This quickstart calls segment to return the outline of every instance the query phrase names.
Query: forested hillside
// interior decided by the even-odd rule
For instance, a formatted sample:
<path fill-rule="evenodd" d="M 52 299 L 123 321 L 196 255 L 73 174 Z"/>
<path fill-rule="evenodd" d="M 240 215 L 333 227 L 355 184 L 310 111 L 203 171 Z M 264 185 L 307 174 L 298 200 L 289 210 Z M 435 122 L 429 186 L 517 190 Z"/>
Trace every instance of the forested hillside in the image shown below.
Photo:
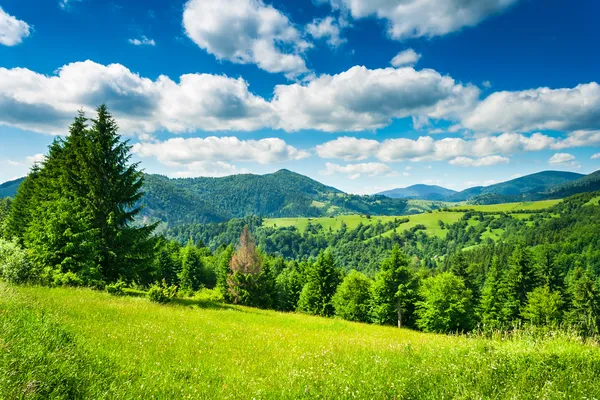
<path fill-rule="evenodd" d="M 20 178 L 15 180 L 5 182 L 1 184 L 0 185 L 0 198 L 10 197 L 14 197 L 21 183 L 23 182 L 24 178 Z"/>
<path fill-rule="evenodd" d="M 400 188 L 389 190 L 379 193 L 382 195 L 393 198 L 406 198 L 428 200 L 437 201 L 441 201 L 458 192 L 440 186 L 434 185 L 417 184 L 404 188 Z"/>
<path fill-rule="evenodd" d="M 265 217 L 282 217 L 301 216 L 312 217 L 353 213 L 360 213 L 378 215 L 398 215 L 405 212 L 406 202 L 400 199 L 390 199 L 383 196 L 369 196 L 349 195 L 304 176 L 287 170 L 281 170 L 272 174 L 260 175 L 245 174 L 218 178 L 200 178 L 170 179 L 164 176 L 152 175 L 146 176 L 144 188 L 145 194 L 143 201 L 145 208 L 144 214 L 153 220 L 165 221 L 172 226 L 185 222 L 210 222 L 221 221 L 253 215 Z"/>
<path fill-rule="evenodd" d="M 486 195 L 493 195 L 497 198 L 506 198 L 503 202 L 516 201 L 520 199 L 533 199 L 534 196 L 547 191 L 553 187 L 568 182 L 574 181 L 585 176 L 577 173 L 562 171 L 543 171 L 538 173 L 528 175 L 504 182 L 499 183 L 484 187 L 473 187 L 447 197 L 445 201 L 461 201 L 470 200 L 479 196 Z"/>

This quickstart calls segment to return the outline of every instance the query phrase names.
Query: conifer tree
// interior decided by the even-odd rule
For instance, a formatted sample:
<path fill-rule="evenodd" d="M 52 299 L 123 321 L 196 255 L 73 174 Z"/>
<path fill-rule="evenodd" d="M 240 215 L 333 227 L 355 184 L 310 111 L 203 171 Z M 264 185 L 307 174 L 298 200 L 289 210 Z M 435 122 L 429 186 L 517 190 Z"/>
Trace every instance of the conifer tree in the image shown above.
<path fill-rule="evenodd" d="M 380 270 L 376 276 L 373 286 L 373 298 L 372 319 L 374 323 L 396 325 L 399 327 L 406 326 L 412 326 L 414 323 L 414 308 L 417 295 L 418 282 L 412 272 L 408 267 L 409 261 L 396 244 L 393 249 L 390 257 L 382 262 Z"/>
<path fill-rule="evenodd" d="M 34 208 L 36 186 L 40 169 L 39 165 L 36 162 L 32 167 L 28 175 L 20 185 L 15 196 L 14 200 L 11 205 L 10 211 L 6 219 L 4 230 L 4 236 L 9 239 L 15 239 L 19 244 L 23 245 L 25 232 L 33 217 L 32 209 Z"/>
<path fill-rule="evenodd" d="M 241 304 L 251 306 L 260 306 L 263 302 L 263 298 L 260 292 L 262 285 L 261 279 L 268 277 L 262 274 L 263 268 L 263 260 L 256 247 L 256 242 L 250 233 L 247 224 L 243 229 L 238 247 L 231 257 L 230 266 L 231 273 L 227 276 L 227 285 L 232 301 L 236 304 Z"/>
<path fill-rule="evenodd" d="M 341 276 L 340 271 L 336 268 L 333 256 L 329 249 L 320 253 L 315 262 L 306 269 L 306 282 L 302 290 L 298 303 L 298 310 L 310 314 L 324 316 L 331 316 L 335 313 L 331 300 L 340 282 Z"/>
<path fill-rule="evenodd" d="M 304 285 L 303 277 L 299 269 L 297 262 L 294 261 L 279 274 L 276 278 L 276 289 L 277 309 L 284 311 L 293 311 L 297 308 L 299 297 Z"/>
<path fill-rule="evenodd" d="M 489 271 L 488 271 L 486 280 L 482 290 L 479 312 L 482 325 L 485 330 L 490 330 L 499 329 L 503 326 L 502 309 L 503 300 L 502 283 L 502 274 L 498 257 L 495 256 L 492 261 L 492 264 Z"/>
<path fill-rule="evenodd" d="M 187 245 L 181 250 L 181 263 L 182 261 L 181 271 L 179 277 L 181 290 L 192 291 L 196 291 L 201 288 L 203 281 L 204 266 L 200 254 L 199 249 L 194 245 L 192 240 L 190 239 Z"/>
<path fill-rule="evenodd" d="M 92 124 L 89 130 L 89 145 L 83 148 L 89 148 L 88 158 L 83 158 L 89 166 L 89 173 L 82 177 L 84 187 L 87 192 L 86 197 L 95 219 L 94 225 L 99 231 L 99 236 L 101 252 L 99 262 L 103 274 L 107 281 L 112 282 L 123 276 L 131 278 L 148 268 L 153 256 L 154 240 L 150 237 L 156 225 L 137 227 L 130 225 L 143 208 L 138 204 L 142 196 L 143 174 L 138 168 L 138 163 L 130 163 L 131 155 L 131 147 L 128 142 L 120 140 L 117 124 L 105 105 L 101 105 L 97 110 L 97 118 L 92 120 Z"/>
<path fill-rule="evenodd" d="M 569 314 L 569 322 L 575 326 L 583 333 L 587 335 L 596 335 L 600 334 L 600 289 L 595 281 L 591 272 L 589 269 L 584 270 L 579 265 L 573 272 L 568 289 L 571 300 L 571 308 Z"/>
<path fill-rule="evenodd" d="M 509 259 L 508 266 L 503 289 L 505 295 L 502 313 L 506 321 L 509 322 L 516 319 L 520 319 L 522 310 L 527 302 L 527 294 L 534 289 L 535 283 L 535 276 L 532 261 L 532 256 L 529 250 L 521 246 L 517 246 Z"/>

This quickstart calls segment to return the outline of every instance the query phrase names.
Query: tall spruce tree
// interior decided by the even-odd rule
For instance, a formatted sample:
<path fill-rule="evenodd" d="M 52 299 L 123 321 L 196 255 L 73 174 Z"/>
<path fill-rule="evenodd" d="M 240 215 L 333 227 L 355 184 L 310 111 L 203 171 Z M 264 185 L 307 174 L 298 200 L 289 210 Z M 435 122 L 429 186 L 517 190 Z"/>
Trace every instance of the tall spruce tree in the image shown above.
<path fill-rule="evenodd" d="M 600 289 L 594 279 L 591 271 L 578 266 L 573 272 L 569 283 L 568 290 L 571 300 L 571 308 L 568 316 L 569 322 L 580 330 L 583 334 L 590 335 L 596 335 L 600 334 Z"/>
<path fill-rule="evenodd" d="M 99 106 L 98 116 L 89 128 L 85 117 L 81 111 L 69 128 L 69 135 L 64 139 L 56 139 L 52 144 L 42 166 L 30 174 L 15 201 L 17 205 L 9 216 L 11 235 L 20 239 L 29 249 L 35 263 L 59 275 L 68 272 L 75 273 L 84 284 L 100 285 L 120 279 L 133 280 L 148 272 L 153 258 L 154 240 L 151 236 L 155 226 L 134 227 L 132 223 L 141 209 L 138 205 L 142 195 L 143 174 L 139 171 L 137 164 L 130 164 L 130 145 L 120 140 L 117 125 L 105 106 Z"/>
<path fill-rule="evenodd" d="M 499 329 L 503 326 L 502 309 L 503 302 L 502 281 L 502 272 L 500 266 L 499 258 L 495 256 L 492 261 L 492 264 L 487 274 L 487 278 L 483 287 L 480 304 L 479 311 L 481 322 L 483 329 L 488 331 L 492 330 Z"/>
<path fill-rule="evenodd" d="M 36 189 L 40 168 L 36 162 L 32 167 L 28 175 L 18 188 L 15 198 L 11 205 L 10 211 L 6 218 L 4 229 L 4 236 L 9 239 L 15 239 L 19 244 L 23 245 L 25 232 L 27 228 L 30 224 L 33 217 L 32 209 L 34 208 Z"/>
<path fill-rule="evenodd" d="M 138 169 L 139 163 L 130 163 L 131 155 L 131 147 L 127 141 L 121 141 L 117 124 L 105 105 L 101 105 L 97 110 L 97 118 L 92 120 L 92 125 L 88 131 L 89 139 L 89 153 L 82 158 L 89 164 L 88 173 L 80 177 L 83 181 L 82 186 L 87 193 L 86 198 L 95 218 L 94 225 L 98 230 L 101 247 L 99 263 L 104 277 L 109 282 L 115 281 L 121 277 L 132 279 L 150 266 L 153 255 L 154 241 L 151 237 L 156 225 L 138 227 L 131 225 L 135 218 L 141 211 L 140 201 L 142 197 L 143 173 Z"/>
<path fill-rule="evenodd" d="M 414 315 L 415 303 L 417 296 L 418 282 L 414 274 L 409 268 L 409 261 L 397 245 L 393 249 L 390 257 L 382 262 L 380 270 L 376 276 L 373 286 L 373 297 L 372 319 L 374 323 L 382 324 L 397 325 L 398 327 L 414 325 Z"/>
<path fill-rule="evenodd" d="M 534 289 L 535 285 L 536 279 L 533 267 L 532 256 L 530 250 L 522 246 L 517 246 L 509 259 L 508 266 L 508 270 L 505 277 L 503 288 L 505 296 L 502 313 L 507 322 L 521 318 L 521 313 L 527 301 L 527 294 Z"/>
<path fill-rule="evenodd" d="M 193 243 L 191 238 L 181 252 L 181 263 L 182 261 L 181 271 L 179 274 L 180 285 L 182 290 L 191 291 L 197 291 L 201 286 L 203 282 L 204 266 L 201 258 L 199 249 Z"/>

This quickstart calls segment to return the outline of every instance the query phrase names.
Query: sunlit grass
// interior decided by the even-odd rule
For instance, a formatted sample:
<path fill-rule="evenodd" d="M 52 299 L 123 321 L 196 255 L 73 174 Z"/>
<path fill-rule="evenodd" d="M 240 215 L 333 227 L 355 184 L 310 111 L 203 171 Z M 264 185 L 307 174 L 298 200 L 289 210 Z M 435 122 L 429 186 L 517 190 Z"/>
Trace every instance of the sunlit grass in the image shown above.
<path fill-rule="evenodd" d="M 120 298 L 85 289 L 53 289 L 34 287 L 9 288 L 0 282 L 0 349 L 9 350 L 0 356 L 0 375 L 13 375 L 13 387 L 0 377 L 0 398 L 12 398 L 33 380 L 39 385 L 50 379 L 50 373 L 26 374 L 48 353 L 55 354 L 52 374 L 64 374 L 74 370 L 75 381 L 69 382 L 86 386 L 85 398 L 430 398 L 592 398 L 600 396 L 600 387 L 596 381 L 600 371 L 600 349 L 560 335 L 542 340 L 524 338 L 497 340 L 425 334 L 408 330 L 353 323 L 338 320 L 189 301 L 163 306 L 151 303 L 144 298 Z M 56 333 L 48 329 L 44 335 L 35 334 L 32 330 L 42 331 L 47 324 L 60 327 L 72 341 L 68 347 L 37 346 L 40 353 L 20 351 L 23 346 L 35 346 L 37 341 L 51 343 Z M 18 328 L 26 331 L 27 344 L 9 333 Z M 15 372 L 10 354 L 23 354 Z M 20 323 L 24 314 L 28 314 L 29 324 Z M 60 385 L 60 377 L 54 376 L 53 384 Z"/>

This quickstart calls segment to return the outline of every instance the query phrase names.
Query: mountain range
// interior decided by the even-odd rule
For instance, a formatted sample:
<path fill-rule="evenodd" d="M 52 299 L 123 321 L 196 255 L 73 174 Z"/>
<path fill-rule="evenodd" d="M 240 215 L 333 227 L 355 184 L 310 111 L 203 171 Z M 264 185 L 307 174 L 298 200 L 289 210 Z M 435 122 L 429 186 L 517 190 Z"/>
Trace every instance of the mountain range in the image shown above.
<path fill-rule="evenodd" d="M 142 216 L 149 221 L 162 221 L 171 226 L 184 223 L 218 222 L 250 215 L 259 215 L 263 217 L 318 217 L 345 214 L 397 215 L 425 211 L 414 207 L 416 201 L 409 206 L 408 199 L 434 201 L 458 202 L 467 201 L 473 204 L 487 204 L 560 198 L 583 192 L 600 190 L 600 170 L 588 175 L 559 171 L 545 171 L 484 187 L 474 187 L 458 192 L 435 185 L 417 185 L 391 190 L 373 195 L 355 195 L 345 193 L 333 187 L 325 185 L 303 175 L 285 169 L 266 175 L 243 174 L 217 178 L 202 177 L 173 179 L 159 175 L 145 175 L 144 194 L 142 202 L 144 206 Z M 0 198 L 14 196 L 23 178 L 0 184 Z"/>

